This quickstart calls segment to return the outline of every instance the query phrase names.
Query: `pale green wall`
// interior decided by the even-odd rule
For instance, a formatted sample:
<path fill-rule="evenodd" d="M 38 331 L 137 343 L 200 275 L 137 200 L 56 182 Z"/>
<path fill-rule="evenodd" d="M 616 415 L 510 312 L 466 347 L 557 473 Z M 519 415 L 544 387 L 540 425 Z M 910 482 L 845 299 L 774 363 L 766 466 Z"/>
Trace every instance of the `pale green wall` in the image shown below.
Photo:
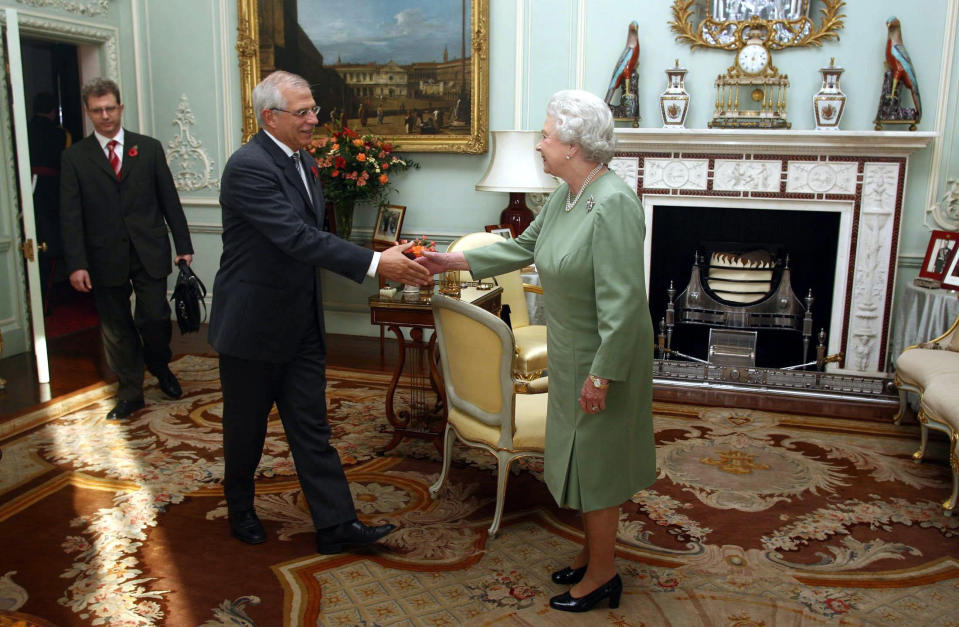
<path fill-rule="evenodd" d="M 490 0 L 490 128 L 496 130 L 520 128 L 540 129 L 545 102 L 555 90 L 579 86 L 602 96 L 613 64 L 624 44 L 627 24 L 635 18 L 640 24 L 641 127 L 660 127 L 657 96 L 665 87 L 665 70 L 677 57 L 688 70 L 687 87 L 693 98 L 687 127 L 704 128 L 710 112 L 715 77 L 732 63 L 732 52 L 696 49 L 676 43 L 668 27 L 672 3 L 668 0 Z M 63 20 L 116 29 L 127 127 L 153 134 L 166 144 L 177 135 L 173 123 L 181 96 L 186 95 L 195 120 L 191 133 L 215 164 L 215 178 L 240 140 L 239 79 L 235 47 L 237 9 L 234 0 L 110 0 L 110 9 L 101 16 L 84 16 L 61 9 L 27 7 L 21 2 L 0 0 L 0 7 L 9 6 Z M 959 0 L 914 0 L 904 12 L 901 0 L 849 0 L 839 42 L 828 42 L 822 47 L 774 52 L 774 63 L 791 78 L 788 109 L 794 129 L 813 129 L 811 98 L 821 85 L 818 69 L 834 57 L 846 70 L 841 84 L 849 99 L 842 125 L 843 130 L 871 130 L 882 78 L 886 18 L 896 13 L 903 22 L 903 37 L 919 73 L 924 109 L 920 130 L 935 131 L 944 58 L 959 64 L 955 41 L 942 45 L 950 8 Z M 417 154 L 422 168 L 397 178 L 398 192 L 391 201 L 408 207 L 404 229 L 406 235 L 425 235 L 445 244 L 458 235 L 497 221 L 507 194 L 476 192 L 474 186 L 487 167 L 489 156 Z M 959 178 L 956 126 L 959 67 L 953 68 L 942 162 L 934 173 L 931 164 L 932 146 L 910 158 L 900 250 L 900 284 L 912 278 L 929 236 L 923 220 L 931 180 L 937 179 L 936 198 L 942 193 L 946 178 Z M 182 194 L 197 251 L 195 267 L 208 286 L 212 286 L 220 249 L 219 216 L 215 187 Z M 365 297 L 376 290 L 376 281 L 368 280 L 361 286 L 330 276 L 325 289 L 329 331 L 376 335 L 377 329 L 370 326 Z M 356 214 L 355 241 L 368 240 L 374 219 L 373 208 L 361 207 Z M 74 5 L 98 5 L 100 0 L 75 0 Z M 26 0 L 34 4 L 68 5 L 72 3 Z"/>

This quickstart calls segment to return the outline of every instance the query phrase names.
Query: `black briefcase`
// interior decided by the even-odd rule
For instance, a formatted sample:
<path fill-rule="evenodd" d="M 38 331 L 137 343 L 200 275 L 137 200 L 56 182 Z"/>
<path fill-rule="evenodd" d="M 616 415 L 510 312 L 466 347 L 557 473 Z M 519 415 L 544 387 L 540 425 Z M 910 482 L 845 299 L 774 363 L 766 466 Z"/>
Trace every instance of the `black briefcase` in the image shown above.
<path fill-rule="evenodd" d="M 178 261 L 179 273 L 171 300 L 174 304 L 174 308 L 180 332 L 184 334 L 198 331 L 202 322 L 206 320 L 206 310 L 205 303 L 206 289 L 204 285 L 187 264 L 185 260 Z"/>

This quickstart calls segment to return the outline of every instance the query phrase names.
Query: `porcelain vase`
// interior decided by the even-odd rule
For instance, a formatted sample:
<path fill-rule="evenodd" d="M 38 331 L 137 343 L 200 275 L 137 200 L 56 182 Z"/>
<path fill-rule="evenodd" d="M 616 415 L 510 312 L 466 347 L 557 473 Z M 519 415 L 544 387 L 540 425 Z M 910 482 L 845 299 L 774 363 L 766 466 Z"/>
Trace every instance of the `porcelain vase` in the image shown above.
<path fill-rule="evenodd" d="M 668 78 L 667 88 L 660 96 L 660 105 L 664 128 L 684 128 L 690 97 L 684 86 L 684 80 L 687 70 L 679 66 L 679 60 L 676 59 L 674 68 L 665 70 Z"/>
<path fill-rule="evenodd" d="M 843 68 L 836 66 L 834 58 L 832 58 L 829 66 L 819 69 L 822 76 L 822 87 L 813 98 L 814 116 L 817 130 L 838 130 L 840 121 L 844 111 L 846 96 L 840 89 L 840 75 L 844 72 Z"/>

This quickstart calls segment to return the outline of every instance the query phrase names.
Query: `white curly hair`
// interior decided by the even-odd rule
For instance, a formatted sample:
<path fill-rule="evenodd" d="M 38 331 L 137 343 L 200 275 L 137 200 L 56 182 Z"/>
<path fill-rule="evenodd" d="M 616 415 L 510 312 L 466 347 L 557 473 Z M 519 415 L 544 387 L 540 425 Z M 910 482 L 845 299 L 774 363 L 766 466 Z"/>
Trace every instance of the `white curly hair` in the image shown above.
<path fill-rule="evenodd" d="M 582 149 L 587 160 L 598 163 L 608 163 L 614 154 L 616 141 L 614 134 L 614 121 L 609 108 L 604 101 L 592 93 L 582 90 L 561 90 L 552 95 L 546 107 L 547 114 L 555 119 L 555 136 L 565 144 L 576 144 Z"/>

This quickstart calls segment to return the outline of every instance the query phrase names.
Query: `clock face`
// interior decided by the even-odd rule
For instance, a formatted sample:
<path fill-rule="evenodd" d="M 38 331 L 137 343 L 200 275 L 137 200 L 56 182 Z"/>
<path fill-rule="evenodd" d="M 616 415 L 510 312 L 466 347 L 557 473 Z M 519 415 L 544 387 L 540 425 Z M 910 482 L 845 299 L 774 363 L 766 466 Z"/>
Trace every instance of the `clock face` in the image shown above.
<path fill-rule="evenodd" d="M 739 52 L 737 56 L 737 64 L 742 71 L 748 74 L 756 74 L 762 71 L 767 65 L 769 61 L 769 53 L 767 49 L 761 45 L 757 44 L 750 44 L 743 47 Z"/>

